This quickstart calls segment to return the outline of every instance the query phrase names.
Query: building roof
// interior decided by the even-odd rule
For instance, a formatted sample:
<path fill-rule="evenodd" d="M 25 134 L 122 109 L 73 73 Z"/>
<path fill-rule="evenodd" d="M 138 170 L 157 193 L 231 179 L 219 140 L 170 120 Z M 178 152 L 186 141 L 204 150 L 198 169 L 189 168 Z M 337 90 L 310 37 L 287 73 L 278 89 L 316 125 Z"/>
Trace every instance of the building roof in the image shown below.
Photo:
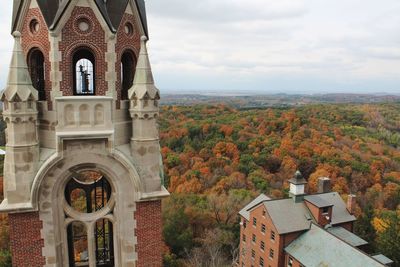
<path fill-rule="evenodd" d="M 116 32 L 118 28 L 121 21 L 129 0 L 115 0 L 109 1 L 99 0 L 95 0 L 95 2 L 108 25 L 113 32 Z M 37 0 L 39 7 L 40 8 L 47 25 L 50 29 L 54 29 L 57 24 L 67 8 L 71 2 L 71 0 L 63 0 L 59 1 L 51 0 Z M 144 0 L 135 0 L 135 4 L 137 5 L 142 25 L 146 35 L 148 36 L 148 31 L 146 11 L 145 4 Z M 12 31 L 16 30 L 16 22 L 23 7 L 25 0 L 14 0 L 13 10 L 12 27 Z"/>
<path fill-rule="evenodd" d="M 301 231 L 309 229 L 312 218 L 310 215 L 309 211 L 306 207 L 303 202 L 296 203 L 291 199 L 286 199 L 265 201 L 264 204 L 271 219 L 279 234 L 284 234 L 288 233 Z"/>
<path fill-rule="evenodd" d="M 250 219 L 250 214 L 249 210 L 255 206 L 263 202 L 263 201 L 270 200 L 270 198 L 264 194 L 260 194 L 260 195 L 248 204 L 241 210 L 240 209 L 239 214 L 247 220 L 249 221 Z"/>
<path fill-rule="evenodd" d="M 344 202 L 340 195 L 336 192 L 328 192 L 330 193 L 325 193 L 316 195 L 314 196 L 319 196 L 322 200 L 332 205 L 333 205 L 332 216 L 331 221 L 331 225 L 334 225 L 347 222 L 351 222 L 356 220 L 355 216 L 351 215 L 348 211 Z M 311 196 L 305 196 L 305 199 L 309 198 Z"/>
<path fill-rule="evenodd" d="M 383 264 L 366 254 L 356 248 L 355 248 L 333 235 L 312 223 L 310 230 L 304 233 L 285 248 L 285 251 L 293 257 L 303 265 L 310 267 L 346 267 L 350 266 L 355 267 L 380 267 L 384 266 Z"/>
<path fill-rule="evenodd" d="M 333 204 L 328 202 L 318 195 L 308 195 L 310 196 L 305 196 L 304 199 L 319 208 L 328 207 L 332 206 Z"/>
<path fill-rule="evenodd" d="M 371 256 L 375 259 L 381 263 L 385 265 L 390 265 L 394 263 L 391 259 L 387 258 L 386 256 L 382 254 L 378 254 L 378 255 Z"/>
<path fill-rule="evenodd" d="M 312 220 L 312 216 L 309 210 L 303 202 L 296 203 L 292 198 L 276 200 L 272 200 L 263 194 L 262 194 L 247 205 L 238 213 L 249 221 L 250 213 L 249 215 L 251 209 L 263 202 L 266 208 L 268 213 L 279 233 L 282 234 L 301 231 L 309 229 Z M 331 224 L 336 225 L 342 223 L 355 221 L 357 219 L 348 212 L 344 202 L 338 193 L 334 192 L 305 196 L 305 200 L 315 203 L 318 207 L 333 206 Z"/>
<path fill-rule="evenodd" d="M 327 231 L 335 236 L 340 239 L 355 247 L 363 246 L 368 244 L 369 243 L 358 236 L 342 227 L 330 227 L 332 228 L 328 228 Z"/>

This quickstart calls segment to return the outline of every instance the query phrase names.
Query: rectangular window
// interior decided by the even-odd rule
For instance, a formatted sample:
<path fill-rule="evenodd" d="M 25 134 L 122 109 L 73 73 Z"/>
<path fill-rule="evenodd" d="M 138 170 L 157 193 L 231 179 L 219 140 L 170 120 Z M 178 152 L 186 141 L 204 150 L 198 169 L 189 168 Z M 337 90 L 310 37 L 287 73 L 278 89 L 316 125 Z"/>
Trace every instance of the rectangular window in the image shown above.
<path fill-rule="evenodd" d="M 260 267 L 264 267 L 264 260 L 261 256 L 260 259 Z"/>
<path fill-rule="evenodd" d="M 257 220 L 254 216 L 253 221 L 253 226 L 256 226 L 257 224 Z"/>
<path fill-rule="evenodd" d="M 322 210 L 323 215 L 324 214 L 328 213 L 329 209 L 329 207 L 324 207 Z"/>
<path fill-rule="evenodd" d="M 292 267 L 293 265 L 293 258 L 289 257 L 288 262 L 288 267 Z"/>
<path fill-rule="evenodd" d="M 264 235 L 266 231 L 266 227 L 265 224 L 262 224 L 261 231 Z"/>
<path fill-rule="evenodd" d="M 242 236 L 242 241 L 245 242 L 246 242 L 246 235 L 244 233 Z"/>
<path fill-rule="evenodd" d="M 261 241 L 260 246 L 260 248 L 263 252 L 265 248 L 265 244 L 264 241 Z"/>
<path fill-rule="evenodd" d="M 246 219 L 243 219 L 243 227 L 246 228 L 247 224 Z"/>
<path fill-rule="evenodd" d="M 262 216 L 265 217 L 266 215 L 266 210 L 263 210 Z"/>
<path fill-rule="evenodd" d="M 256 235 L 254 234 L 253 233 L 252 238 L 253 243 L 257 242 L 256 241 Z"/>
<path fill-rule="evenodd" d="M 274 256 L 274 250 L 272 249 L 270 249 L 270 250 L 269 256 L 272 260 Z"/>
<path fill-rule="evenodd" d="M 275 232 L 273 231 L 271 231 L 271 240 L 275 240 Z"/>
<path fill-rule="evenodd" d="M 254 261 L 255 257 L 255 252 L 252 248 L 251 257 Z"/>

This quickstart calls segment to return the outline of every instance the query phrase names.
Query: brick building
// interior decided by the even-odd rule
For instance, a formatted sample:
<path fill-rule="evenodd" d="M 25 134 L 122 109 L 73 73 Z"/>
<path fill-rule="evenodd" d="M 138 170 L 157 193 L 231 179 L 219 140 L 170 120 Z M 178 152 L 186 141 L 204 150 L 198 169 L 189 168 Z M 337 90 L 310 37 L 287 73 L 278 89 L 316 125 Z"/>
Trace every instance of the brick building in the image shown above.
<path fill-rule="evenodd" d="M 13 0 L 12 32 L 15 42 L 7 85 L 1 96 L 4 106 L 3 116 L 7 126 L 6 135 L 7 139 L 4 169 L 4 200 L 0 206 L 0 211 L 9 213 L 11 246 L 13 265 L 18 267 L 59 266 L 117 267 L 147 266 L 157 267 L 162 266 L 161 199 L 169 195 L 162 182 L 162 166 L 157 125 L 159 92 L 154 83 L 146 46 L 148 35 L 144 0 Z"/>
<path fill-rule="evenodd" d="M 364 251 L 368 243 L 351 232 L 356 218 L 352 215 L 356 197 L 350 194 L 346 205 L 338 193 L 330 191 L 330 180 L 326 178 L 319 178 L 319 193 L 314 195 L 305 195 L 306 180 L 302 177 L 300 172 L 296 172 L 295 176 L 289 180 L 290 186 L 290 198 L 273 200 L 262 193 L 239 212 L 241 219 L 240 236 L 241 234 L 239 266 L 254 267 L 315 267 L 319 266 L 334 267 L 343 267 L 352 266 L 357 267 L 372 266 L 387 266 L 391 264 L 391 260 L 382 255 L 369 256 Z"/>

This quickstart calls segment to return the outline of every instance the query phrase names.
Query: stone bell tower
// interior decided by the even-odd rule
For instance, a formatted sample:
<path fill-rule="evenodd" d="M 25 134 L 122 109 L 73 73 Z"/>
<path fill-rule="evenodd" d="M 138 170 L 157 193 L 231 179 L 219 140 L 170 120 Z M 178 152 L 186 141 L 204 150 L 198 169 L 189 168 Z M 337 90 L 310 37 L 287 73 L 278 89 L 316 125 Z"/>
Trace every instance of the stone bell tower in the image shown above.
<path fill-rule="evenodd" d="M 162 245 L 161 199 L 169 195 L 163 184 L 162 169 L 157 121 L 159 113 L 158 103 L 161 95 L 155 86 L 146 45 L 148 38 L 146 12 L 143 0 L 14 0 L 12 31 L 15 42 L 7 85 L 1 95 L 4 106 L 3 117 L 7 125 L 6 136 L 7 140 L 4 173 L 4 200 L 0 206 L 0 212 L 9 212 L 11 246 L 13 266 L 23 267 L 42 266 L 158 267 L 162 265 L 161 253 Z"/>

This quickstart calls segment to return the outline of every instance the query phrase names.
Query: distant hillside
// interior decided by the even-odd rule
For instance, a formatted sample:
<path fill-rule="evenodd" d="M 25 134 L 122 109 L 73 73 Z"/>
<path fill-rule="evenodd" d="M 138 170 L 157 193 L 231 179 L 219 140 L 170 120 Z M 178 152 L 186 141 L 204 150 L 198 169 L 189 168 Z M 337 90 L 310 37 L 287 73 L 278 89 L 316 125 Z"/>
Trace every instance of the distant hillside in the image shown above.
<path fill-rule="evenodd" d="M 365 104 L 378 103 L 391 103 L 400 102 L 400 95 L 393 95 L 361 94 L 332 94 L 310 95 L 300 95 L 274 94 L 270 95 L 250 94 L 221 94 L 215 93 L 213 94 L 166 94 L 162 96 L 162 104 L 167 106 L 172 105 L 180 105 L 189 106 L 201 104 L 219 104 L 223 103 L 236 108 L 255 108 L 268 107 L 291 106 L 299 106 L 308 104 L 327 103 L 335 104 L 346 103 L 361 103 Z"/>

